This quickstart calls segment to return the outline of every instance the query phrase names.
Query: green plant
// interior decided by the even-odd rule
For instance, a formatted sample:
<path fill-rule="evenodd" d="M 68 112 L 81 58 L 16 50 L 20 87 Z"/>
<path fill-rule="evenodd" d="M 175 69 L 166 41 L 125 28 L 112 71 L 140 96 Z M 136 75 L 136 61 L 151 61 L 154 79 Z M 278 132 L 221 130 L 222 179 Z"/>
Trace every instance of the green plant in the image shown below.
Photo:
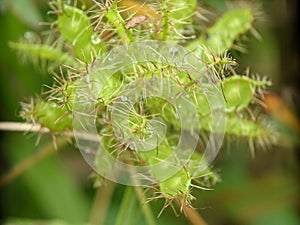
<path fill-rule="evenodd" d="M 28 122 L 39 126 L 54 137 L 58 135 L 70 136 L 70 131 L 74 129 L 79 148 L 87 142 L 100 137 L 103 147 L 114 159 L 130 165 L 139 166 L 149 166 L 145 183 L 148 189 L 153 190 L 150 200 L 162 198 L 166 200 L 161 212 L 168 206 L 179 203 L 179 210 L 186 212 L 189 208 L 194 197 L 191 192 L 193 188 L 210 189 L 218 180 L 218 176 L 210 166 L 211 161 L 205 157 L 205 148 L 212 140 L 207 140 L 209 136 L 225 133 L 226 137 L 246 138 L 252 155 L 256 147 L 266 148 L 276 141 L 275 131 L 264 121 L 264 115 L 256 116 L 254 111 L 261 107 L 260 101 L 263 96 L 265 87 L 270 86 L 271 82 L 261 77 L 248 74 L 236 74 L 235 69 L 237 63 L 230 55 L 229 50 L 249 31 L 253 32 L 254 12 L 250 5 L 234 9 L 224 13 L 212 26 L 204 30 L 198 36 L 193 24 L 192 13 L 196 11 L 197 1 L 164 1 L 145 4 L 129 1 L 108 1 L 104 4 L 96 1 L 81 3 L 56 0 L 49 2 L 55 18 L 50 27 L 53 31 L 44 44 L 36 42 L 35 35 L 27 33 L 27 38 L 18 43 L 10 42 L 10 47 L 17 50 L 29 59 L 47 66 L 49 74 L 53 76 L 55 84 L 39 97 L 22 104 L 21 116 Z M 94 154 L 92 163 L 95 169 L 108 176 L 113 169 L 108 157 L 100 150 Z M 142 179 L 127 178 L 140 171 L 127 171 L 115 180 L 124 183 L 128 182 L 140 186 Z M 186 150 L 188 154 L 175 151 L 180 144 L 182 136 L 187 134 L 198 142 L 191 141 Z M 112 57 L 111 63 L 127 63 L 125 67 L 119 68 L 110 75 L 109 57 Z M 184 66 L 179 66 L 180 60 L 187 55 L 187 48 L 193 55 Z M 76 117 L 78 110 L 89 117 L 80 117 L 79 124 L 72 120 L 72 113 Z M 148 56 L 147 61 L 141 60 L 134 50 L 144 55 L 155 53 L 154 57 Z M 99 135 L 86 132 L 92 121 Z M 165 49 L 153 46 L 164 41 L 172 42 Z M 144 209 L 149 224 L 154 224 L 146 205 Z M 141 193 L 138 198 L 144 203 L 145 198 Z M 151 46 L 150 50 L 143 49 L 144 45 Z M 160 167 L 155 167 L 161 162 L 167 162 Z M 142 43 L 139 49 L 133 49 L 139 45 L 134 43 Z M 162 124 L 158 117 L 164 121 L 166 130 Z M 188 122 L 188 117 L 197 116 Z M 126 102 L 130 98 L 133 105 Z M 170 90 L 164 89 L 169 84 Z M 195 65 L 199 66 L 194 73 Z M 81 129 L 76 133 L 77 128 Z"/>

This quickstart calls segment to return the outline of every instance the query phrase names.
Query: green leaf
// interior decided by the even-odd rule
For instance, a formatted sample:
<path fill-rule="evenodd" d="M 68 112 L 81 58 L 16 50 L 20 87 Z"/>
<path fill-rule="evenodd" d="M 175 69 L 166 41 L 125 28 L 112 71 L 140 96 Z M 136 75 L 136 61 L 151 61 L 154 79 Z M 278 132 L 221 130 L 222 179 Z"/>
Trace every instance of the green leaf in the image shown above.
<path fill-rule="evenodd" d="M 38 9 L 35 4 L 32 0 L 25 0 L 27 1 L 21 0 L 10 0 L 6 2 L 8 2 L 8 6 L 10 7 L 12 12 L 24 22 L 30 26 L 34 28 L 38 28 L 38 24 L 42 19 Z"/>
<path fill-rule="evenodd" d="M 86 16 L 85 12 L 77 8 L 69 6 L 65 4 L 64 4 L 62 8 L 62 12 L 63 13 L 59 14 L 57 22 L 59 31 L 64 39 L 73 44 L 77 42 L 79 42 L 82 44 L 88 44 L 93 33 L 93 28 L 92 30 L 91 22 L 87 15 Z"/>

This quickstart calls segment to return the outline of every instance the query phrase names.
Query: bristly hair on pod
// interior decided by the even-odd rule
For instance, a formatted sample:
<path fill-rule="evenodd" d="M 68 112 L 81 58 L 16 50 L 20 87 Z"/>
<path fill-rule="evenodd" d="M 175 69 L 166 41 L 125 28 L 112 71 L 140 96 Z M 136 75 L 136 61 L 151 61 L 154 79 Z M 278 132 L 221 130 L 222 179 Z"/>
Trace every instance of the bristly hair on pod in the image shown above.
<path fill-rule="evenodd" d="M 74 73 L 69 70 L 65 70 L 64 71 L 62 67 L 60 67 L 60 74 L 56 73 L 57 72 L 52 72 L 52 77 L 54 81 L 54 85 L 44 85 L 44 87 L 48 89 L 47 90 L 42 92 L 42 96 L 45 96 L 45 100 L 46 99 L 57 104 L 62 108 L 68 110 L 66 111 L 72 112 L 75 99 L 75 96 L 77 88 L 77 80 L 81 78 L 81 74 Z"/>
<path fill-rule="evenodd" d="M 196 189 L 208 191 L 213 189 L 209 188 L 216 183 L 220 181 L 217 174 L 209 169 L 203 172 L 197 176 L 193 176 L 189 175 L 187 168 L 183 168 L 171 177 L 161 182 L 155 186 L 148 186 L 148 189 L 153 189 L 155 196 L 149 197 L 147 202 L 155 201 L 161 199 L 165 201 L 158 215 L 159 218 L 164 211 L 164 210 L 170 206 L 173 211 L 175 215 L 179 215 L 175 207 L 178 206 L 181 213 L 184 212 L 184 208 L 187 207 L 192 208 L 192 201 L 196 200 L 195 196 L 192 195 L 192 189 Z M 199 161 L 194 161 L 195 165 L 199 165 Z"/>
<path fill-rule="evenodd" d="M 52 44 L 54 37 L 50 37 L 48 36 L 47 40 L 43 41 L 41 39 L 38 35 L 33 32 L 28 31 L 24 35 L 19 42 L 9 42 L 9 47 L 16 50 L 24 62 L 31 61 L 35 67 L 39 68 L 42 71 L 46 71 L 50 72 L 54 70 L 58 64 L 65 64 L 74 65 L 75 63 L 74 59 L 69 55 L 65 53 L 63 47 L 61 43 L 56 43 Z"/>

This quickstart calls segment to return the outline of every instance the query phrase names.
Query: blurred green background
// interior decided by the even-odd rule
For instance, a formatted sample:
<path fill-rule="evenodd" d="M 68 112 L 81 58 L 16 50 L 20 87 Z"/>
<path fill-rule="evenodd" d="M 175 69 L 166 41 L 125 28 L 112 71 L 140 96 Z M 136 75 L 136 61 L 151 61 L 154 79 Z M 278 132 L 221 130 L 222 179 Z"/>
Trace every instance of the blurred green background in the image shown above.
<path fill-rule="evenodd" d="M 266 151 L 257 150 L 255 159 L 252 159 L 244 144 L 240 142 L 229 148 L 224 147 L 214 164 L 223 180 L 215 186 L 215 191 L 194 191 L 197 200 L 194 204 L 208 224 L 225 225 L 300 225 L 299 213 L 300 209 L 299 184 L 300 180 L 300 155 L 299 134 L 293 134 L 292 129 L 279 122 L 277 124 L 284 133 L 285 137 L 283 142 L 278 146 Z M 35 165 L 15 180 L 1 188 L 1 224 L 8 220 L 14 220 L 16 224 L 27 224 L 26 219 L 67 221 L 71 224 L 82 224 L 89 220 L 95 194 L 91 177 L 92 171 L 83 159 L 77 149 L 68 144 Z M 277 94 L 294 113 L 299 115 L 299 75 L 299 37 L 297 33 L 298 2 L 294 0 L 254 1 L 260 8 L 261 12 L 259 18 L 264 22 L 258 22 L 256 28 L 264 39 L 260 41 L 251 37 L 248 43 L 248 53 L 244 54 L 232 52 L 240 64 L 239 70 L 244 71 L 248 65 L 253 72 L 268 76 L 274 83 L 271 91 Z M 47 14 L 48 6 L 46 0 L 0 0 L 0 86 L 0 110 L 0 121 L 22 121 L 18 115 L 20 108 L 19 102 L 31 96 L 40 94 L 43 84 L 52 84 L 53 80 L 44 71 L 29 63 L 23 63 L 19 55 L 8 47 L 8 41 L 17 41 L 27 31 L 39 31 L 43 28 L 37 22 L 48 20 Z M 36 145 L 37 135 L 29 134 L 1 131 L 0 160 L 1 177 L 15 165 L 51 144 L 51 137 L 43 136 L 40 143 Z M 106 219 L 106 224 L 113 224 L 118 213 L 125 187 L 120 185 L 113 191 L 113 196 Z M 157 224 L 188 224 L 187 220 L 182 215 L 177 218 L 169 207 L 157 220 Z M 217 13 L 221 13 L 229 5 L 238 1 L 206 0 L 199 3 L 204 7 Z M 136 199 L 131 200 L 134 205 L 134 218 L 127 224 L 146 224 Z M 163 202 L 150 203 L 156 216 L 159 211 Z M 58 222 L 52 224 L 64 224 Z"/>

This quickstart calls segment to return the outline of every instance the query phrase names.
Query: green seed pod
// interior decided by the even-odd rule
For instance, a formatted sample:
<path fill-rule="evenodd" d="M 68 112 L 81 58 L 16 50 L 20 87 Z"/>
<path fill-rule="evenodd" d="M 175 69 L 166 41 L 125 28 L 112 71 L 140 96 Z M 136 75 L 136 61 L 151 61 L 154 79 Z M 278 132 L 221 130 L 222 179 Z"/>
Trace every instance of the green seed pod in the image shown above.
<path fill-rule="evenodd" d="M 228 115 L 226 119 L 226 133 L 229 134 L 233 134 L 237 136 L 242 136 L 250 138 L 262 137 L 267 135 L 267 134 L 271 132 L 269 131 L 263 126 L 259 123 L 246 119 L 242 119 L 235 115 Z"/>
<path fill-rule="evenodd" d="M 93 30 L 90 19 L 85 12 L 77 8 L 67 5 L 63 5 L 62 9 L 62 13 L 58 17 L 58 27 L 59 31 L 64 39 L 71 43 L 74 47 L 74 52 L 77 58 L 84 62 L 91 63 L 97 57 L 103 53 L 104 45 L 100 38 Z"/>
<path fill-rule="evenodd" d="M 71 112 L 72 112 L 75 99 L 76 95 L 77 88 L 76 81 L 70 81 L 63 84 L 62 89 L 63 101 L 62 99 L 63 104 L 68 111 Z"/>
<path fill-rule="evenodd" d="M 209 187 L 215 184 L 218 180 L 218 176 L 213 172 L 209 169 L 205 169 L 204 171 L 200 170 L 199 165 L 203 157 L 200 153 L 194 152 L 189 161 L 184 167 L 170 177 L 165 180 L 159 182 L 160 193 L 167 199 L 182 198 L 187 200 L 191 200 L 192 198 L 190 191 L 192 185 L 191 183 L 193 179 L 196 179 L 202 186 Z M 167 143 L 164 143 L 158 146 L 158 148 L 150 151 L 139 152 L 139 154 L 149 165 L 153 165 L 161 162 L 165 160 L 172 154 L 174 154 L 174 152 Z M 154 177 L 155 178 L 160 176 L 162 170 L 160 169 L 157 171 L 152 168 L 151 172 Z M 164 169 L 164 171 L 172 170 L 174 169 L 169 167 Z M 194 186 L 200 188 L 202 187 Z"/>
<path fill-rule="evenodd" d="M 147 161 L 149 165 L 152 165 L 158 163 L 167 158 L 172 154 L 175 152 L 170 148 L 169 143 L 163 142 L 156 148 L 148 151 L 139 151 L 140 156 L 145 160 Z M 157 171 L 155 172 L 160 173 L 162 171 Z M 152 171 L 154 172 L 156 171 Z"/>
<path fill-rule="evenodd" d="M 54 47 L 48 45 L 38 44 L 21 43 L 9 42 L 9 46 L 14 49 L 18 50 L 24 57 L 24 58 L 29 59 L 34 62 L 38 62 L 39 60 L 43 61 L 43 60 L 47 61 L 56 62 L 61 64 L 64 63 L 69 65 L 73 65 L 75 64 L 75 60 L 71 57 L 63 52 L 58 48 L 54 48 Z"/>
<path fill-rule="evenodd" d="M 265 126 L 260 122 L 250 120 L 250 119 L 245 118 L 241 118 L 237 115 L 233 113 L 228 113 L 226 116 L 226 131 L 225 129 L 226 134 L 230 135 L 234 135 L 238 137 L 256 138 L 265 137 L 272 135 L 274 132 L 272 129 Z M 201 129 L 207 131 L 211 132 L 212 128 L 211 129 L 212 120 L 210 116 L 209 116 L 204 119 L 200 121 Z M 217 128 L 215 128 L 214 132 L 218 132 Z"/>
<path fill-rule="evenodd" d="M 115 138 L 110 135 L 112 133 L 112 129 L 111 127 L 106 125 L 106 126 L 101 129 L 102 138 L 101 142 L 106 151 L 108 151 L 111 155 L 112 157 L 116 157 L 116 154 L 120 153 L 116 151 L 116 146 L 117 142 Z M 107 156 L 103 156 L 103 152 L 101 151 L 97 151 L 97 154 L 95 160 L 95 164 L 96 168 L 97 168 L 105 173 L 106 173 L 113 170 L 113 166 L 109 161 L 107 158 Z"/>
<path fill-rule="evenodd" d="M 170 177 L 165 180 L 158 183 L 161 193 L 165 198 L 170 199 L 174 198 L 179 197 L 189 198 L 190 195 L 189 190 L 191 182 L 191 179 L 187 171 L 183 168 L 177 172 Z M 170 155 L 174 154 L 174 152 L 167 143 L 161 143 L 157 148 L 150 151 L 143 151 L 139 152 L 139 156 L 146 161 L 148 165 L 154 165 L 162 162 L 166 160 Z M 162 168 L 157 169 L 152 168 L 151 173 L 154 178 L 161 177 Z M 169 166 L 167 166 L 163 169 L 164 173 L 168 173 L 175 169 Z"/>
<path fill-rule="evenodd" d="M 145 101 L 144 106 L 144 110 L 147 114 L 152 115 L 159 115 L 160 118 L 167 124 L 176 128 L 176 129 L 180 128 L 180 119 L 177 113 L 175 108 L 171 103 L 166 101 L 165 99 L 157 97 L 153 98 L 150 98 Z"/>
<path fill-rule="evenodd" d="M 174 23 L 175 28 L 180 29 L 184 28 L 185 23 L 186 23 L 190 22 L 191 18 L 191 17 L 195 11 L 197 5 L 197 1 L 195 0 L 183 0 L 185 1 L 179 0 L 169 0 L 171 1 L 167 1 L 167 2 L 170 7 L 170 9 L 168 9 L 168 15 L 172 21 L 170 22 Z"/>
<path fill-rule="evenodd" d="M 84 39 L 79 39 L 74 46 L 74 52 L 77 57 L 82 61 L 90 63 L 92 63 L 94 59 L 102 54 L 103 54 L 104 48 L 105 48 L 104 44 L 99 37 L 95 34 L 93 34 L 88 42 Z"/>
<path fill-rule="evenodd" d="M 238 111 L 247 107 L 251 102 L 255 93 L 257 87 L 269 85 L 271 85 L 271 83 L 267 81 L 256 81 L 248 77 L 244 76 L 235 75 L 225 79 L 220 83 L 220 87 L 223 91 L 224 96 L 226 104 L 226 111 L 230 112 L 234 111 Z"/>
<path fill-rule="evenodd" d="M 41 102 L 37 104 L 34 110 L 34 115 L 33 115 L 39 123 L 43 126 L 48 128 L 53 131 L 61 131 L 69 129 L 73 128 L 72 127 L 72 119 L 71 114 L 68 113 L 68 112 L 61 108 L 57 106 L 57 104 L 47 101 L 49 102 Z"/>
<path fill-rule="evenodd" d="M 197 111 L 201 117 L 205 117 L 209 115 L 210 115 L 211 111 L 208 99 L 203 90 L 203 88 L 201 88 L 198 86 L 196 86 L 193 90 L 191 94 L 190 95 L 193 102 L 197 108 Z M 209 86 L 205 85 L 207 88 L 211 88 Z"/>
<path fill-rule="evenodd" d="M 255 92 L 255 88 L 253 84 L 247 79 L 243 79 L 243 77 L 237 76 L 233 76 L 222 81 L 221 86 L 221 87 L 223 91 L 226 103 L 226 109 L 227 111 L 231 111 L 240 110 L 248 106 L 252 99 L 253 95 Z"/>
<path fill-rule="evenodd" d="M 93 29 L 91 25 L 91 22 L 89 18 L 85 13 L 85 12 L 75 7 L 70 6 L 65 4 L 63 4 L 62 10 L 61 14 L 59 14 L 57 22 L 58 24 L 58 29 L 62 37 L 69 42 L 73 44 L 76 44 L 76 42 L 80 42 L 83 47 L 89 43 L 92 35 L 93 35 Z"/>
<path fill-rule="evenodd" d="M 118 96 L 118 95 L 122 90 L 124 86 L 118 75 L 117 74 L 109 78 L 105 83 L 98 95 L 99 103 L 106 106 L 107 105 L 109 105 L 114 97 Z"/>
<path fill-rule="evenodd" d="M 180 197 L 182 197 L 189 200 L 191 197 L 190 191 L 191 179 L 188 174 L 184 169 L 182 169 L 169 178 L 159 183 L 160 190 L 161 194 L 167 198 L 168 199 L 172 199 Z"/>

